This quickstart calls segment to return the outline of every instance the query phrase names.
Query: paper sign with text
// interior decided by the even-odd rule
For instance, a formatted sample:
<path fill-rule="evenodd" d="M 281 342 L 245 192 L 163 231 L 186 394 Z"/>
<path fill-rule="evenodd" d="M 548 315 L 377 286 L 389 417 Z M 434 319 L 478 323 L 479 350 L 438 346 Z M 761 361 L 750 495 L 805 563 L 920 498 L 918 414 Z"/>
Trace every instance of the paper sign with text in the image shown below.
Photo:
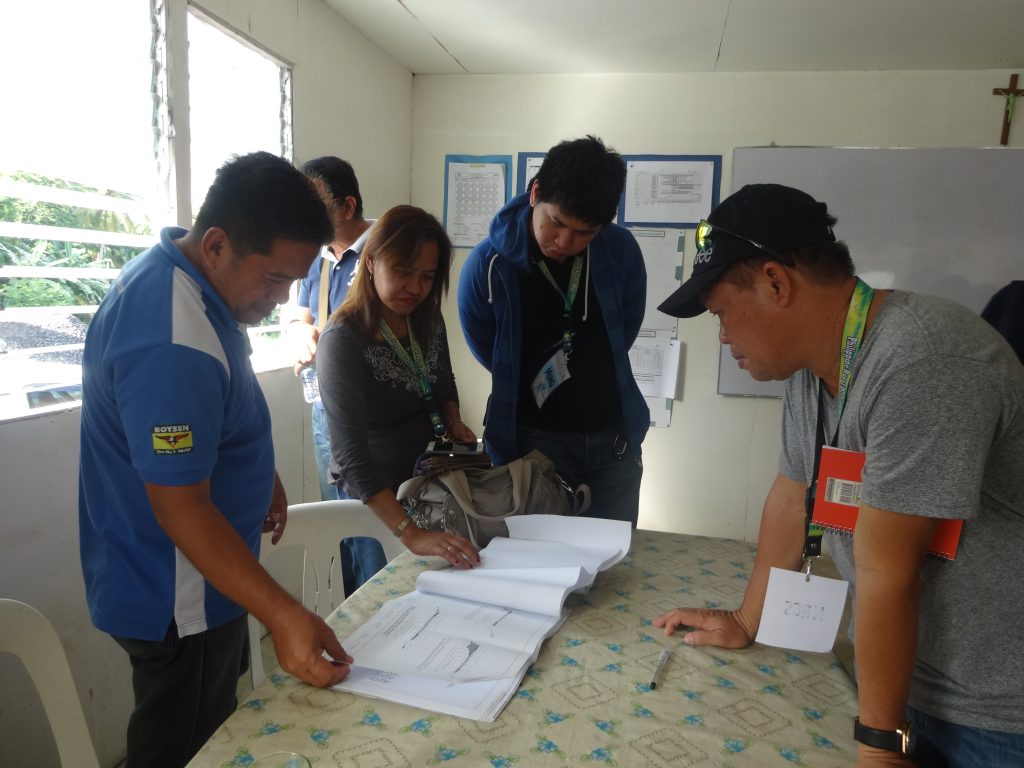
<path fill-rule="evenodd" d="M 845 605 L 848 583 L 844 581 L 811 575 L 809 581 L 805 573 L 771 567 L 761 620 L 756 641 L 766 645 L 802 651 L 829 652 L 833 647 Z"/>

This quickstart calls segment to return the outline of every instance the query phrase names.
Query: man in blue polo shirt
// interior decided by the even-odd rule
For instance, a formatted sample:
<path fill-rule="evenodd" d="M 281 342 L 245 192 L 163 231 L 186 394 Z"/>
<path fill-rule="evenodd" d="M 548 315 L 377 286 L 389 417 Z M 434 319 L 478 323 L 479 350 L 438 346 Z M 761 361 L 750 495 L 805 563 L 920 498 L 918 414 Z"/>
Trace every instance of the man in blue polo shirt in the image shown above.
<path fill-rule="evenodd" d="M 184 765 L 234 709 L 237 680 L 246 663 L 246 611 L 252 612 L 271 632 L 282 668 L 314 685 L 331 685 L 345 677 L 347 666 L 332 665 L 323 652 L 344 663 L 351 661 L 328 626 L 286 593 L 257 563 L 261 531 L 274 531 L 275 544 L 285 527 L 287 501 L 275 469 L 268 408 L 251 366 L 245 324 L 258 322 L 286 297 L 291 283 L 306 274 L 321 245 L 333 236 L 324 206 L 310 182 L 287 162 L 265 152 L 234 159 L 220 169 L 192 229 L 165 228 L 158 244 L 127 265 L 90 323 L 84 352 L 80 480 L 81 554 L 91 617 L 98 628 L 112 635 L 131 657 L 135 703 L 127 738 L 127 768 Z"/>

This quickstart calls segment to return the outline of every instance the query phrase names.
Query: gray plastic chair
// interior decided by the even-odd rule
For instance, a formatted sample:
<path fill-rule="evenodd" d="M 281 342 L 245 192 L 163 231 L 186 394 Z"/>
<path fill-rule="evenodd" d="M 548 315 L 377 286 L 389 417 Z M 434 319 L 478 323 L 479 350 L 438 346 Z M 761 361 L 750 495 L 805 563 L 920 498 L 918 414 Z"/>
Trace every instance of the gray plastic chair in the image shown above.
<path fill-rule="evenodd" d="M 17 600 L 0 598 L 0 652 L 10 652 L 17 656 L 24 665 L 36 688 L 50 724 L 62 766 L 77 768 L 99 768 L 99 764 L 86 723 L 64 648 L 56 631 L 44 615 L 31 606 Z"/>

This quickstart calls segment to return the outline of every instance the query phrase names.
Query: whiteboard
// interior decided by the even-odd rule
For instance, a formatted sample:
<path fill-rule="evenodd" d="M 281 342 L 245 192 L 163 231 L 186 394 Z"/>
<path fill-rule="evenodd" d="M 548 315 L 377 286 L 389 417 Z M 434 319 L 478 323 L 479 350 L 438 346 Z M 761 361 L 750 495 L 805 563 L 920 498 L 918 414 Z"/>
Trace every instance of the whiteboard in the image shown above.
<path fill-rule="evenodd" d="M 836 237 L 848 244 L 857 272 L 871 287 L 904 289 L 954 299 L 978 313 L 997 290 L 1024 273 L 1024 148 L 885 148 L 767 147 L 738 147 L 733 154 L 732 191 L 750 183 L 780 183 L 800 189 L 828 205 L 829 212 L 837 218 Z M 719 361 L 719 394 L 782 396 L 783 382 L 754 382 L 725 350 Z"/>

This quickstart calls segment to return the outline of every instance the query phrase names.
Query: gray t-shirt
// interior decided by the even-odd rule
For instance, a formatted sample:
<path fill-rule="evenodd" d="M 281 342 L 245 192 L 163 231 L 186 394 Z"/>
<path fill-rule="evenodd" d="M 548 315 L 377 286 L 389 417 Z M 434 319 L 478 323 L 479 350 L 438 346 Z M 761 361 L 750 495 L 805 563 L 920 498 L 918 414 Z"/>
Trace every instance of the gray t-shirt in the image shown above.
<path fill-rule="evenodd" d="M 896 290 L 883 302 L 858 354 L 836 447 L 866 453 L 862 492 L 865 503 L 881 509 L 922 516 L 965 519 L 955 561 L 929 556 L 924 563 L 917 658 L 910 698 L 911 705 L 945 721 L 994 730 L 1024 733 L 1024 525 L 1024 370 L 1007 343 L 979 317 L 955 302 Z M 805 369 L 786 382 L 779 472 L 807 484 L 813 472 L 817 407 L 817 379 Z M 825 541 L 855 598 L 853 537 L 829 533 Z M 826 441 L 835 434 L 839 403 L 824 393 Z"/>

